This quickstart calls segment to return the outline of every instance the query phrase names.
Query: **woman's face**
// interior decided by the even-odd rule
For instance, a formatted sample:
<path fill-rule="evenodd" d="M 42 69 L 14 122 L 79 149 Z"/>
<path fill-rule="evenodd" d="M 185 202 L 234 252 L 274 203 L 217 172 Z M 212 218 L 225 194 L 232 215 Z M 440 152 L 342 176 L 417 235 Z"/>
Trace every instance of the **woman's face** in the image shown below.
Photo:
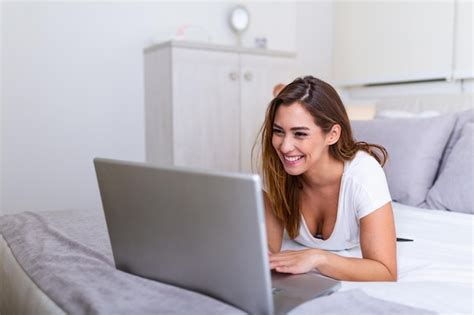
<path fill-rule="evenodd" d="M 314 119 L 308 111 L 300 103 L 294 103 L 290 105 L 280 105 L 276 112 L 273 126 L 272 143 L 287 173 L 291 175 L 299 175 L 304 173 L 319 161 L 324 154 L 329 154 L 326 134 L 322 130 L 320 127 L 315 124 Z"/>

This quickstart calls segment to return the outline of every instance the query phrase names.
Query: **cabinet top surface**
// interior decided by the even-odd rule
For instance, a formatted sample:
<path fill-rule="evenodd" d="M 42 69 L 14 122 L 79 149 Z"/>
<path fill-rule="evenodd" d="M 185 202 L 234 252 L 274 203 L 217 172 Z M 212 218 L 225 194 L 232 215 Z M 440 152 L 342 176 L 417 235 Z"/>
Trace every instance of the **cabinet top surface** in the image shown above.
<path fill-rule="evenodd" d="M 227 52 L 246 54 L 264 55 L 293 58 L 297 56 L 295 52 L 271 50 L 255 48 L 251 48 L 234 46 L 230 46 L 220 45 L 202 42 L 192 41 L 181 41 L 171 40 L 164 42 L 158 43 L 145 48 L 143 53 L 149 53 L 153 51 L 168 47 L 172 47 L 192 49 L 209 50 Z"/>

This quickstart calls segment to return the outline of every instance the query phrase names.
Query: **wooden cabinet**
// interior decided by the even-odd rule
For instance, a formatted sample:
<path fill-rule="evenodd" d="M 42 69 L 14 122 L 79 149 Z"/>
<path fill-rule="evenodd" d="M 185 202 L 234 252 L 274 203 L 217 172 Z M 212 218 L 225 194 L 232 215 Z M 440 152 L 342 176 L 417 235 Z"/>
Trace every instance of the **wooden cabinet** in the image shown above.
<path fill-rule="evenodd" d="M 294 54 L 285 52 L 265 51 L 253 49 L 236 49 L 230 47 L 171 41 L 145 49 L 145 84 L 146 158 L 148 162 L 171 165 L 186 166 L 218 170 L 251 172 L 251 149 L 264 118 L 266 108 L 270 100 L 273 86 L 280 82 L 291 82 L 296 76 Z"/>

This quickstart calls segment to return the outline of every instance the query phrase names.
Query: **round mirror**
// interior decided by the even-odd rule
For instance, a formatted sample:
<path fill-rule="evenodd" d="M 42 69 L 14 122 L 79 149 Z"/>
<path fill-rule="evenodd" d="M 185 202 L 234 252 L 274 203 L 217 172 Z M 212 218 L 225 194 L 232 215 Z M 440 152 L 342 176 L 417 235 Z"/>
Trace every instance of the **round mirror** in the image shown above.
<path fill-rule="evenodd" d="M 250 17 L 249 12 L 244 6 L 239 5 L 233 8 L 230 13 L 229 20 L 230 25 L 233 30 L 237 33 L 241 33 L 247 29 L 249 24 Z"/>

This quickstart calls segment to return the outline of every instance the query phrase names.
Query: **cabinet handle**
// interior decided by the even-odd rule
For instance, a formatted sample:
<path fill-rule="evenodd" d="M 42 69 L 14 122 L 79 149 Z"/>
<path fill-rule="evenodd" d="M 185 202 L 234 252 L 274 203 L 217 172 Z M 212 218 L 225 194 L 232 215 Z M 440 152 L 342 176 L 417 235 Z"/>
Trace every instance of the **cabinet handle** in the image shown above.
<path fill-rule="evenodd" d="M 231 72 L 230 74 L 229 72 L 229 77 L 232 81 L 236 81 L 238 78 L 238 76 L 236 72 Z"/>
<path fill-rule="evenodd" d="M 250 72 L 246 72 L 244 75 L 244 79 L 247 81 L 251 81 L 253 78 L 253 74 Z"/>

